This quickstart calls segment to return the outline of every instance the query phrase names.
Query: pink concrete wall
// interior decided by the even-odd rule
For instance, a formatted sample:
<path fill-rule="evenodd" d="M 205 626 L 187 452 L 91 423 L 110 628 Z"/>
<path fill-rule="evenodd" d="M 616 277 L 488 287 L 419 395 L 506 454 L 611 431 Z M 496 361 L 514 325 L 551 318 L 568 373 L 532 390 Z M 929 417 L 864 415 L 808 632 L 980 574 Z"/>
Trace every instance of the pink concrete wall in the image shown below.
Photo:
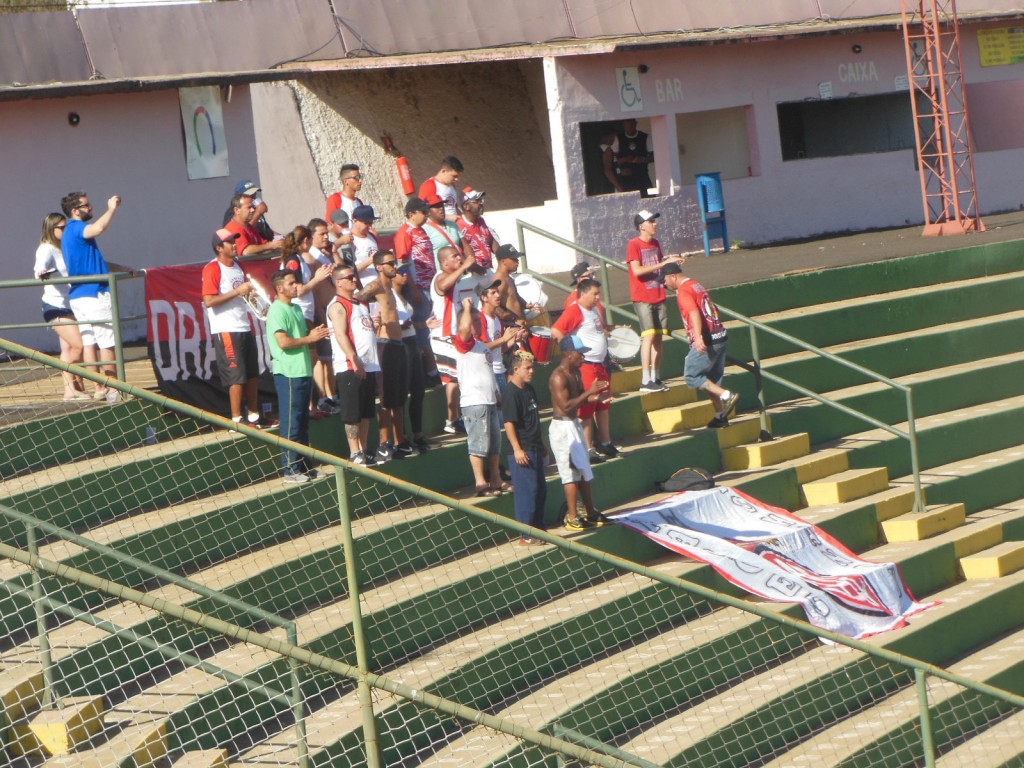
<path fill-rule="evenodd" d="M 658 121 L 660 116 L 750 104 L 753 114 L 752 156 L 758 175 L 723 182 L 730 236 L 752 244 L 833 231 L 902 225 L 923 221 L 919 181 L 912 150 L 782 162 L 776 107 L 777 103 L 819 98 L 820 83 L 830 83 L 834 98 L 897 92 L 897 79 L 907 73 L 901 33 L 870 33 L 708 47 L 693 47 L 558 59 L 557 77 L 572 201 L 573 223 L 577 240 L 597 250 L 618 256 L 631 233 L 631 215 L 642 203 L 636 193 L 586 198 L 577 128 L 579 122 L 629 117 L 620 110 L 615 68 L 647 65 L 648 73 L 640 75 L 645 109 L 633 116 L 652 118 L 652 124 L 675 132 L 675 119 Z M 670 178 L 660 188 L 671 194 L 642 202 L 643 207 L 664 212 L 661 240 L 673 252 L 702 249 L 693 178 Z M 979 196 L 984 212 L 1019 207 L 1024 195 L 1011 169 L 1024 160 L 1024 150 L 976 155 Z M 965 28 L 962 35 L 966 81 L 1021 79 L 1024 65 L 982 70 L 978 64 L 975 28 Z M 658 180 L 672 170 L 668 158 L 656 158 Z M 675 135 L 668 141 L 653 137 L 660 146 L 675 146 Z"/>
<path fill-rule="evenodd" d="M 105 257 L 112 261 L 139 267 L 199 261 L 212 257 L 209 244 L 212 232 L 220 225 L 237 180 L 257 177 L 258 171 L 249 88 L 235 86 L 229 103 L 223 104 L 230 164 L 230 177 L 190 181 L 186 172 L 182 127 L 177 90 L 0 103 L 0 229 L 5 233 L 6 247 L 0 251 L 0 280 L 29 278 L 44 214 L 58 210 L 61 197 L 72 190 L 84 189 L 101 214 L 110 195 L 121 194 L 123 203 L 111 228 L 99 241 Z M 40 288 L 4 290 L 0 323 L 40 321 Z M 56 349 L 54 334 L 45 329 L 10 333 L 11 338 L 34 347 Z M 126 313 L 142 314 L 141 281 L 133 281 L 126 286 L 128 297 Z M 68 125 L 68 112 L 78 112 L 81 121 L 76 128 Z M 144 329 L 137 324 L 132 335 L 141 335 Z M 268 190 L 269 203 L 273 209 L 273 193 Z"/>

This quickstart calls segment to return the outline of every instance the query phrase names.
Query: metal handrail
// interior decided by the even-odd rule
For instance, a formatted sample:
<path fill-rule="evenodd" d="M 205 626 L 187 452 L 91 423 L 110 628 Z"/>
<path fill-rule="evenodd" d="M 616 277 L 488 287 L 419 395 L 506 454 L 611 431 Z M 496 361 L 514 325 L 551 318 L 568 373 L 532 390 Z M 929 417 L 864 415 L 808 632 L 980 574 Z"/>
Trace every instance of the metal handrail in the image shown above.
<path fill-rule="evenodd" d="M 912 389 L 880 374 L 755 320 L 716 303 L 719 311 L 745 325 L 750 329 L 753 363 L 746 364 L 729 357 L 731 361 L 754 373 L 759 403 L 762 435 L 768 435 L 763 379 L 767 379 L 908 441 L 914 492 L 914 512 L 922 512 L 926 509 L 921 481 Z M 845 367 L 877 382 L 904 393 L 907 416 L 907 430 L 902 430 L 764 369 L 761 361 L 756 333 L 760 331 L 800 349 Z M 607 278 L 607 266 L 628 272 L 628 267 L 618 261 L 518 219 L 516 225 L 520 248 L 524 253 L 521 263 L 522 271 L 528 271 L 532 277 L 561 290 L 569 291 L 573 289 L 546 276 L 528 270 L 525 259 L 525 231 L 529 231 L 598 260 L 601 271 L 601 289 L 606 313 L 612 309 L 635 320 L 637 316 L 610 305 L 610 291 Z M 670 336 L 688 343 L 688 338 L 674 330 Z"/>
<path fill-rule="evenodd" d="M 115 356 L 114 363 L 118 379 L 125 381 L 125 361 L 123 348 L 122 323 L 148 319 L 146 315 L 140 315 L 121 317 L 117 283 L 122 280 L 127 280 L 144 278 L 146 270 L 141 270 L 133 275 L 123 272 L 118 272 L 74 277 L 62 276 L 53 280 L 23 279 L 0 281 L 0 290 L 11 288 L 40 287 L 57 282 L 70 285 L 101 282 L 107 284 L 111 298 L 112 323 L 115 340 Z M 50 327 L 50 323 L 36 322 L 34 323 L 0 324 L 0 331 Z M 84 367 L 99 368 L 109 363 L 109 361 L 81 362 Z M 78 320 L 64 324 L 80 326 L 90 323 Z"/>
<path fill-rule="evenodd" d="M 573 553 L 723 605 L 729 606 L 801 633 L 850 648 L 913 672 L 918 684 L 922 728 L 926 728 L 929 715 L 925 676 L 933 676 L 1024 709 L 1024 696 L 958 675 L 942 668 L 869 643 L 829 631 L 771 609 L 606 552 L 595 550 L 584 544 L 537 529 L 504 516 L 362 466 L 357 466 L 336 456 L 249 427 L 145 389 L 110 379 L 0 338 L 1 349 L 118 389 L 123 393 L 165 409 L 206 422 L 212 426 L 242 433 L 250 439 L 279 449 L 286 448 L 314 461 L 330 465 L 339 470 L 339 496 L 350 476 L 363 477 L 410 496 L 436 503 L 507 530 L 510 536 L 527 534 Z M 391 679 L 312 652 L 299 646 L 294 638 L 283 641 L 170 602 L 62 564 L 47 561 L 37 555 L 0 542 L 0 557 L 10 558 L 39 571 L 61 577 L 238 640 L 244 641 L 281 655 L 298 664 L 309 665 L 403 697 L 419 704 L 470 720 L 539 745 L 591 761 L 594 765 L 619 766 L 625 764 L 617 759 L 479 711 L 465 705 L 401 684 Z M 366 742 L 376 741 L 374 717 L 365 719 Z M 363 634 L 354 632 L 356 645 L 370 642 Z M 349 584 L 349 596 L 358 595 L 358 583 Z M 358 578 L 356 573 L 346 573 L 349 580 Z M 356 558 L 355 552 L 347 549 L 346 556 Z"/>

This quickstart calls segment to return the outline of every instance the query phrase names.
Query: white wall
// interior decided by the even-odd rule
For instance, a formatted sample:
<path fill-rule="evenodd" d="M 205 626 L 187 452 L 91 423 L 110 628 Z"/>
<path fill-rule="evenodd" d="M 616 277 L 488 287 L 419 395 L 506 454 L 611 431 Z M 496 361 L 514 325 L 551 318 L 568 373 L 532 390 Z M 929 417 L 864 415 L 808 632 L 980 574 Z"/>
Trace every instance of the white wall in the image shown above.
<path fill-rule="evenodd" d="M 145 93 L 73 97 L 0 103 L 0 223 L 7 244 L 0 252 L 0 280 L 29 279 L 43 219 L 48 212 L 60 210 L 59 201 L 67 192 L 85 190 L 101 214 L 110 195 L 121 194 L 123 203 L 110 229 L 100 238 L 100 247 L 108 260 L 137 267 L 193 262 L 211 258 L 210 237 L 220 225 L 237 180 L 258 176 L 248 87 L 235 86 L 231 102 L 223 105 L 230 164 L 230 177 L 190 182 L 186 171 L 178 93 L 175 89 Z M 40 288 L 3 290 L 1 323 L 41 322 Z M 45 328 L 28 331 L 0 332 L 17 342 L 48 351 L 57 349 L 55 335 Z M 141 280 L 127 283 L 124 314 L 142 314 Z M 76 128 L 68 124 L 68 112 L 78 112 L 81 121 Z M 141 336 L 144 329 L 139 325 L 128 336 Z"/>
<path fill-rule="evenodd" d="M 776 104 L 820 97 L 820 84 L 830 83 L 835 98 L 899 91 L 896 80 L 907 73 L 902 34 L 878 32 L 737 45 L 682 48 L 557 59 L 557 93 L 568 175 L 564 188 L 571 194 L 573 228 L 580 242 L 602 252 L 620 254 L 632 233 L 631 215 L 639 206 L 662 211 L 661 243 L 672 253 L 702 248 L 693 178 L 674 178 L 661 186 L 667 195 L 641 202 L 637 193 L 586 198 L 578 138 L 579 122 L 637 117 L 651 117 L 659 180 L 678 162 L 661 151 L 685 140 L 677 136 L 675 114 L 752 105 L 754 130 L 750 148 L 756 175 L 723 182 L 730 237 L 753 244 L 836 231 L 905 225 L 924 221 L 919 182 L 913 150 L 782 162 Z M 981 212 L 1017 208 L 1024 197 L 1016 170 L 1024 159 L 1024 149 L 975 154 Z M 966 82 L 1024 78 L 1024 65 L 981 69 L 978 63 L 976 28 L 964 27 L 962 35 Z M 645 108 L 641 113 L 620 112 L 616 68 L 647 65 L 648 72 L 640 76 Z M 851 49 L 855 43 L 863 49 L 858 55 Z"/>

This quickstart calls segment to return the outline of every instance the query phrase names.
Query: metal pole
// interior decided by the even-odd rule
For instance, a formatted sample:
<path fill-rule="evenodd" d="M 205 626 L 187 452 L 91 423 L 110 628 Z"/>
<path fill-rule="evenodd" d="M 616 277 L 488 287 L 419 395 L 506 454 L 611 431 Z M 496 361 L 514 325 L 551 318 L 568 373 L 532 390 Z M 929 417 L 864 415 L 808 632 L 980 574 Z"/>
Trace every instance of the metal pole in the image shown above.
<path fill-rule="evenodd" d="M 599 270 L 601 286 L 601 294 L 604 310 L 605 308 L 605 316 L 604 320 L 607 325 L 615 325 L 611 316 L 612 310 L 611 298 L 607 264 L 603 259 L 599 263 Z"/>
<path fill-rule="evenodd" d="M 750 330 L 750 336 L 751 350 L 755 372 L 755 382 L 757 390 L 757 395 L 759 403 L 759 415 L 762 441 L 770 439 L 771 435 L 768 419 L 764 389 L 763 379 L 761 375 L 761 361 L 759 353 L 759 347 L 756 334 L 757 329 L 753 326 L 749 326 Z"/>
<path fill-rule="evenodd" d="M 353 635 L 355 644 L 357 667 L 359 674 L 357 685 L 362 717 L 367 764 L 367 768 L 383 768 L 371 691 L 367 676 L 369 672 L 369 659 L 368 644 L 362 620 L 357 567 L 357 555 L 352 531 L 347 476 L 346 469 L 337 465 L 335 470 L 339 511 L 345 557 L 345 566 L 351 606 Z"/>
<path fill-rule="evenodd" d="M 115 360 L 116 376 L 121 381 L 126 381 L 119 303 L 117 288 L 117 281 L 114 275 L 108 275 L 107 278 L 110 295 L 111 304 L 112 322 L 114 337 Z"/>
<path fill-rule="evenodd" d="M 906 389 L 906 403 L 908 422 L 908 429 L 907 434 L 910 448 L 912 471 L 914 487 L 914 512 L 924 512 L 926 506 L 921 481 L 920 470 L 912 396 L 912 390 Z"/>
<path fill-rule="evenodd" d="M 521 272 L 526 272 L 528 268 L 527 263 L 525 249 L 525 234 L 522 222 L 519 220 L 516 221 L 517 236 L 519 247 Z"/>
<path fill-rule="evenodd" d="M 926 680 L 926 673 L 920 669 L 915 669 L 915 678 L 921 722 L 922 746 L 926 768 L 935 768 L 935 748 L 930 716 Z"/>
<path fill-rule="evenodd" d="M 45 597 L 41 574 L 37 568 L 32 568 L 31 574 L 33 605 L 39 642 L 40 662 L 42 667 L 44 684 L 42 710 L 52 709 L 55 703 L 54 686 L 54 675 L 51 648 L 49 643 L 45 607 L 44 603 Z M 38 547 L 35 527 L 26 523 L 27 547 L 30 555 L 38 556 Z"/>
<path fill-rule="evenodd" d="M 299 768 L 308 768 L 309 761 L 304 702 L 301 687 L 301 664 L 295 659 L 289 656 L 288 661 L 290 670 L 291 684 L 291 695 L 296 731 L 298 764 Z M 295 647 L 299 645 L 296 624 L 292 622 L 287 630 L 288 642 Z"/>

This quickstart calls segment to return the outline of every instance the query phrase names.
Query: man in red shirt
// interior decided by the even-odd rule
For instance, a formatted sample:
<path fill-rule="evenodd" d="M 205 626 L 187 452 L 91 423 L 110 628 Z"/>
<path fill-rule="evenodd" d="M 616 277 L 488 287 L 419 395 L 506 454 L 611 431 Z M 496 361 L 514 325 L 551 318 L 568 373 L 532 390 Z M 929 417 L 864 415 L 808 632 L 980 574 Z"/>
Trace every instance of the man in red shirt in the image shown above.
<path fill-rule="evenodd" d="M 262 237 L 250 223 L 253 211 L 253 199 L 250 195 L 238 194 L 231 199 L 231 206 L 233 213 L 232 219 L 225 224 L 225 229 L 237 236 L 235 243 L 237 250 L 237 256 L 242 257 L 253 256 L 263 252 L 279 250 L 281 243 L 275 240 L 269 241 Z"/>
<path fill-rule="evenodd" d="M 355 208 L 364 204 L 358 195 L 362 187 L 363 177 L 358 164 L 345 164 L 341 167 L 339 176 L 342 189 L 328 197 L 325 218 L 330 222 L 332 213 L 339 209 L 344 210 L 350 218 Z"/>
<path fill-rule="evenodd" d="M 629 270 L 630 293 L 641 327 L 641 355 L 642 375 L 641 392 L 653 392 L 664 391 L 668 388 L 660 379 L 659 367 L 663 337 L 669 334 L 665 301 L 665 289 L 659 280 L 659 272 L 665 263 L 676 261 L 675 257 L 666 261 L 656 236 L 660 213 L 641 210 L 634 217 L 634 225 L 640 234 L 628 242 L 626 259 Z"/>
<path fill-rule="evenodd" d="M 428 205 L 423 199 L 415 197 L 409 199 L 405 206 L 406 221 L 397 231 L 394 237 L 394 252 L 398 262 L 412 262 L 414 280 L 421 291 L 429 293 L 432 281 L 437 272 L 434 249 L 429 236 L 423 226 L 427 219 Z"/>
<path fill-rule="evenodd" d="M 478 265 L 486 269 L 493 268 L 493 256 L 498 250 L 498 245 L 492 233 L 483 218 L 484 197 L 486 193 L 468 187 L 464 190 L 463 199 L 463 212 L 456 222 L 464 240 L 469 244 Z"/>
<path fill-rule="evenodd" d="M 464 166 L 458 158 L 453 156 L 447 156 L 442 160 L 440 169 L 433 177 L 424 181 L 419 190 L 419 198 L 426 200 L 435 194 L 445 202 L 445 218 L 454 222 L 458 215 L 458 205 L 456 185 Z"/>
<path fill-rule="evenodd" d="M 727 331 L 719 318 L 717 308 L 704 287 L 696 281 L 684 276 L 679 262 L 664 265 L 662 272 L 666 287 L 677 292 L 677 301 L 691 347 L 684 361 L 684 375 L 687 386 L 707 392 L 716 410 L 716 415 L 707 426 L 711 428 L 720 428 L 728 426 L 728 417 L 737 404 L 739 394 L 720 387 L 725 367 L 727 347 Z"/>
<path fill-rule="evenodd" d="M 608 331 L 604 322 L 603 312 L 599 310 L 600 282 L 587 278 L 579 283 L 578 300 L 567 308 L 550 330 L 557 342 L 570 335 L 579 337 L 586 350 L 580 370 L 584 388 L 589 387 L 595 381 L 610 382 L 610 376 L 604 362 L 607 354 L 607 341 Z M 618 457 L 619 451 L 610 439 L 610 408 L 611 392 L 610 387 L 599 397 L 580 404 L 578 414 L 581 421 L 591 463 L 599 463 L 608 458 Z M 593 422 L 597 423 L 598 439 L 594 441 Z"/>

